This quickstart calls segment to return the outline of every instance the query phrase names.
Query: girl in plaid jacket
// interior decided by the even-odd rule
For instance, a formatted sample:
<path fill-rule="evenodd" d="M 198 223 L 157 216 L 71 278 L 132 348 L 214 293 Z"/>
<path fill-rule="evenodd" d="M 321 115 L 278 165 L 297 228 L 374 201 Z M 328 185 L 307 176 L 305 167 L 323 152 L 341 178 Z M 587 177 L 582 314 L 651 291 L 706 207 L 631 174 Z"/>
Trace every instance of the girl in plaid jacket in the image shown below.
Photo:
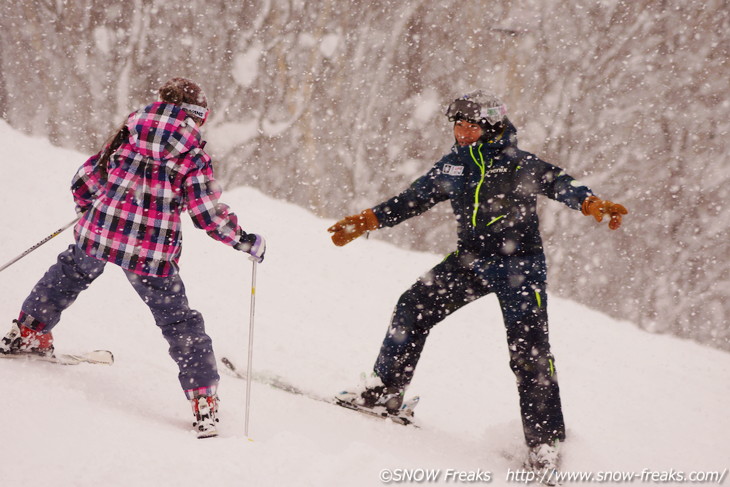
<path fill-rule="evenodd" d="M 178 365 L 180 383 L 195 411 L 198 436 L 216 436 L 217 386 L 219 378 L 210 337 L 206 334 L 202 315 L 189 307 L 183 283 L 178 273 L 178 261 L 181 251 L 181 212 L 186 209 L 195 226 L 207 232 L 211 237 L 239 250 L 249 253 L 252 260 L 262 262 L 265 250 L 265 241 L 260 235 L 244 232 L 228 206 L 219 202 L 221 191 L 214 178 L 210 157 L 204 151 L 199 128 L 208 116 L 207 101 L 200 87 L 192 81 L 182 78 L 172 78 L 159 89 L 160 100 L 129 115 L 125 123 L 100 153 L 89 158 L 79 169 L 72 181 L 72 191 L 80 219 L 75 227 L 75 243 L 59 255 L 58 260 L 39 281 L 23 304 L 18 318 L 0 345 L 0 353 L 53 354 L 52 330 L 60 320 L 60 315 L 102 272 L 107 262 L 119 265 L 136 291 L 148 306 L 170 347 L 168 352 Z"/>

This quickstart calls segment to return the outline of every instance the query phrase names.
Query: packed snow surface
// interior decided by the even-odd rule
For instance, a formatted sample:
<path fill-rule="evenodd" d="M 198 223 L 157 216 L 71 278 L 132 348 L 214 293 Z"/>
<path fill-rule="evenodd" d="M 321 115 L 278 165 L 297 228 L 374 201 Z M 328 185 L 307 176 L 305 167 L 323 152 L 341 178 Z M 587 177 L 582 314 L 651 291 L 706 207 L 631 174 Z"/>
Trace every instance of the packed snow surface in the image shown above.
<path fill-rule="evenodd" d="M 0 438 L 0 485 L 29 487 L 52 486 L 379 486 L 389 475 L 438 475 L 433 484 L 453 485 L 484 482 L 486 472 L 492 485 L 514 484 L 524 451 L 516 388 L 509 366 L 503 325 L 496 298 L 490 295 L 462 309 L 433 330 L 409 393 L 422 396 L 416 412 L 421 427 L 416 429 L 372 419 L 335 406 L 288 394 L 256 382 L 252 383 L 249 436 L 244 436 L 245 382 L 222 372 L 219 438 L 198 440 L 191 428 L 191 409 L 179 388 L 176 368 L 146 306 L 141 302 L 119 269 L 112 265 L 65 313 L 54 333 L 58 351 L 69 352 L 112 349 L 117 360 L 113 366 L 64 366 L 15 360 L 0 360 L 3 426 Z M 550 296 L 551 340 L 556 357 L 569 438 L 562 448 L 565 472 L 614 473 L 726 471 L 730 464 L 726 437 L 730 429 L 730 354 L 671 337 L 645 333 L 631 323 L 613 319 L 567 300 Z M 237 212 L 244 229 L 266 235 L 268 246 L 265 262 L 258 267 L 253 368 L 259 373 L 277 375 L 303 389 L 327 396 L 358 384 L 360 374 L 371 369 L 398 295 L 443 256 L 405 251 L 379 241 L 361 239 L 341 249 L 331 244 L 326 229 L 332 222 L 318 218 L 305 210 L 246 187 L 225 192 L 223 200 Z M 2 234 L 0 264 L 5 263 L 75 217 L 68 184 L 86 155 L 52 147 L 47 141 L 22 135 L 0 120 L 0 142 L 5 180 L 0 194 Z M 203 313 L 218 357 L 227 356 L 244 368 L 246 362 L 252 263 L 244 255 L 209 238 L 185 218 L 185 240 L 181 270 L 192 306 Z M 73 242 L 69 230 L 1 273 L 0 303 L 7 328 L 31 288 L 60 251 Z M 468 473 L 461 480 L 447 471 Z"/>

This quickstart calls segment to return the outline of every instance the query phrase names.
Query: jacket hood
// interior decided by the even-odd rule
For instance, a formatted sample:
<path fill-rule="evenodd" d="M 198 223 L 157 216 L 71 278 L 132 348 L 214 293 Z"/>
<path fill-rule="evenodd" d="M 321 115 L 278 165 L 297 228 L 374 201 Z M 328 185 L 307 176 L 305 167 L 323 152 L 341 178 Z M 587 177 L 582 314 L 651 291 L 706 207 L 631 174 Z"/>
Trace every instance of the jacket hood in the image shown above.
<path fill-rule="evenodd" d="M 133 144 L 141 155 L 158 160 L 164 160 L 176 158 L 193 149 L 201 146 L 201 135 L 197 126 L 180 107 L 169 103 L 157 102 L 140 109 L 129 115 L 126 125 L 130 133 L 129 143 Z"/>

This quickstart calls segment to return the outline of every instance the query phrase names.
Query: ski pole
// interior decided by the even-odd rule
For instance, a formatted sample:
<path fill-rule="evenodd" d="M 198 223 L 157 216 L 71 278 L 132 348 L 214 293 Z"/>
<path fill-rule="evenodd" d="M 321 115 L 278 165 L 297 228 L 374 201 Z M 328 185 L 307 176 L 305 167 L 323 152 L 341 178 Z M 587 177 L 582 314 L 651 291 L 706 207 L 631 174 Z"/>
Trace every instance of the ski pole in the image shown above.
<path fill-rule="evenodd" d="M 37 243 L 12 260 L 1 267 L 0 268 L 0 272 L 1 272 L 13 264 L 29 254 L 70 227 L 76 223 L 80 218 L 79 216 L 72 221 L 60 228 Z"/>
<path fill-rule="evenodd" d="M 250 395 L 252 376 L 253 378 L 252 361 L 253 348 L 254 326 L 255 296 L 256 290 L 256 280 L 257 262 L 252 260 L 252 281 L 251 290 L 250 313 L 249 338 L 248 341 L 248 351 L 246 391 L 245 424 L 244 434 L 248 437 L 249 425 Z"/>

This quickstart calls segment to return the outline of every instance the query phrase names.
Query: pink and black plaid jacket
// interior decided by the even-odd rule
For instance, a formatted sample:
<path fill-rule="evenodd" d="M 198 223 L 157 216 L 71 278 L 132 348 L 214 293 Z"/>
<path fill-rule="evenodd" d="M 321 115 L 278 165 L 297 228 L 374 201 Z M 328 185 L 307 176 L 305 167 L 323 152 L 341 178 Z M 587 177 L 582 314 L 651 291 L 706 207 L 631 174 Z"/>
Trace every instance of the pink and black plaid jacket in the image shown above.
<path fill-rule="evenodd" d="M 76 244 L 90 256 L 113 263 L 140 275 L 167 276 L 176 273 L 182 245 L 180 213 L 187 209 L 196 227 L 203 229 L 213 238 L 232 246 L 238 243 L 243 233 L 228 205 L 219 202 L 221 189 L 214 179 L 210 157 L 203 151 L 200 132 L 194 122 L 176 105 L 157 102 L 130 114 L 126 125 L 131 135 L 109 160 L 107 180 L 103 180 L 97 163 L 101 154 L 90 157 L 80 168 L 72 181 L 72 192 L 79 211 L 84 214 L 75 227 Z"/>

